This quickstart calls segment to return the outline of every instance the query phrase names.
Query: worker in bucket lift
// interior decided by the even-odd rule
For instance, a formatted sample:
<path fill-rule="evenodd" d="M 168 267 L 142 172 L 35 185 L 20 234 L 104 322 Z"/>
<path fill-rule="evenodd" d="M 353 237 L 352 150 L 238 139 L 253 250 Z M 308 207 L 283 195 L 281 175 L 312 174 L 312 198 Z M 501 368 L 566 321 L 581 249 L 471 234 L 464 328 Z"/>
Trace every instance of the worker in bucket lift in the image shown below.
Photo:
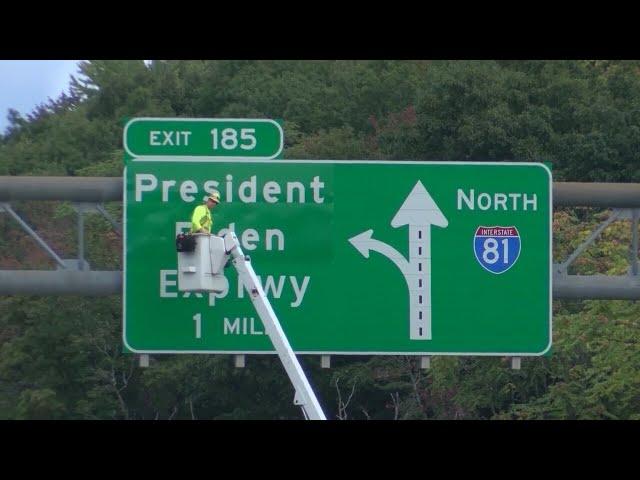
<path fill-rule="evenodd" d="M 212 216 L 210 210 L 220 203 L 220 196 L 219 192 L 214 190 L 205 199 L 203 204 L 196 207 L 193 212 L 191 222 L 191 233 L 205 233 L 210 234 L 213 222 Z"/>

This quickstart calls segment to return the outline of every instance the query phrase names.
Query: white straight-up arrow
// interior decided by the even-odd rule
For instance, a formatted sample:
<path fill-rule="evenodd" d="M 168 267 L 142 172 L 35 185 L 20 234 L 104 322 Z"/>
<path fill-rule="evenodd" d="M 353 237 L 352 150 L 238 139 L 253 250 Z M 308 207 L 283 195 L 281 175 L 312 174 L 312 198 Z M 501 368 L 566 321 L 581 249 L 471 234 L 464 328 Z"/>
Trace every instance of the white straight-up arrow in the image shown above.
<path fill-rule="evenodd" d="M 410 339 L 415 340 L 431 340 L 432 336 L 431 327 L 431 252 L 430 231 L 431 225 L 442 227 L 447 227 L 448 221 L 420 181 L 418 181 L 390 223 L 395 228 L 409 224 L 409 261 L 389 245 L 371 238 L 373 230 L 368 230 L 348 240 L 365 258 L 369 258 L 369 250 L 377 251 L 394 262 L 401 271 L 405 279 L 409 291 Z"/>
<path fill-rule="evenodd" d="M 410 339 L 423 339 L 428 340 L 432 339 L 431 325 L 431 224 L 443 228 L 448 226 L 447 220 L 422 183 L 418 181 L 392 220 L 391 225 L 395 228 L 409 224 L 409 262 L 411 269 L 410 277 L 406 277 L 409 290 L 410 302 Z"/>

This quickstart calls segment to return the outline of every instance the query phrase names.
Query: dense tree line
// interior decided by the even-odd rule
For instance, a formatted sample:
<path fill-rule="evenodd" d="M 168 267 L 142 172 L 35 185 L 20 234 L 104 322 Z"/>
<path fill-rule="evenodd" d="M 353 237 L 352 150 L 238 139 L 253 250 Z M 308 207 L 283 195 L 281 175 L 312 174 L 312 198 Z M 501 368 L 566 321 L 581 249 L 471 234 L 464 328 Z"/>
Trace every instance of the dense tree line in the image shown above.
<path fill-rule="evenodd" d="M 640 61 L 281 61 L 100 61 L 82 62 L 66 93 L 37 107 L 25 118 L 13 109 L 8 114 L 10 125 L 0 136 L 0 175 L 121 176 L 123 167 L 122 127 L 127 118 L 137 116 L 264 117 L 283 119 L 287 158 L 551 161 L 556 181 L 640 181 Z M 292 402 L 293 390 L 276 358 L 250 356 L 246 369 L 235 369 L 229 356 L 156 356 L 148 369 L 137 368 L 136 359 L 121 349 L 121 298 L 25 297 L 0 297 L 0 418 L 176 418 L 301 418 Z M 554 346 L 550 357 L 524 360 L 522 371 L 511 370 L 506 359 L 436 357 L 430 370 L 420 370 L 412 357 L 335 357 L 330 370 L 320 370 L 318 357 L 301 358 L 330 417 L 351 419 L 500 418 L 640 418 L 640 309 L 633 302 L 611 301 L 554 302 Z M 66 259 L 75 256 L 74 212 L 67 203 L 25 202 L 13 205 Z M 630 231 L 628 222 L 617 222 L 572 266 L 577 273 L 626 274 Z M 0 268 L 53 268 L 51 263 L 7 216 L 0 215 Z M 554 214 L 554 260 L 563 260 L 607 214 L 589 209 L 566 209 Z M 93 268 L 120 269 L 121 240 L 103 219 L 87 216 L 87 257 Z M 107 206 L 114 216 L 122 215 L 120 204 Z"/>

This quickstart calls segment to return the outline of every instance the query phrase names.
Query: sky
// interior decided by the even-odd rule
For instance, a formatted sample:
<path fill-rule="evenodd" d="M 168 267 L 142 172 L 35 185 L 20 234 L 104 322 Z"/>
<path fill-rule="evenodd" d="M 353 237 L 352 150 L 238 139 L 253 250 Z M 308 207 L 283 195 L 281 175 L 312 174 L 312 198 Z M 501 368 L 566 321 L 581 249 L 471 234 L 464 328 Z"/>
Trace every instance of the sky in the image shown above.
<path fill-rule="evenodd" d="M 0 134 L 4 132 L 9 123 L 7 119 L 8 109 L 13 108 L 19 111 L 23 117 L 30 113 L 36 105 L 47 101 L 48 97 L 55 98 L 60 95 L 63 91 L 68 92 L 70 77 L 73 73 L 77 76 L 77 64 L 80 60 L 0 60 Z"/>

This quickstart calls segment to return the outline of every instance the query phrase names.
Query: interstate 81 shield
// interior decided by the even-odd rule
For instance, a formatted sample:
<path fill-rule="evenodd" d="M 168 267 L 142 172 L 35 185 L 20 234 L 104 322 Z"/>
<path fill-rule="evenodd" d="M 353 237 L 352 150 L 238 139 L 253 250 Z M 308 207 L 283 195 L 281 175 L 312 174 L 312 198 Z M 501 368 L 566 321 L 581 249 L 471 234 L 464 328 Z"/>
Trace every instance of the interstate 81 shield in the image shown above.
<path fill-rule="evenodd" d="M 474 238 L 474 250 L 475 256 L 479 264 L 487 271 L 494 274 L 501 274 L 511 269 L 516 263 L 519 257 L 521 249 L 521 239 L 518 231 L 515 226 L 479 226 L 476 230 Z"/>

